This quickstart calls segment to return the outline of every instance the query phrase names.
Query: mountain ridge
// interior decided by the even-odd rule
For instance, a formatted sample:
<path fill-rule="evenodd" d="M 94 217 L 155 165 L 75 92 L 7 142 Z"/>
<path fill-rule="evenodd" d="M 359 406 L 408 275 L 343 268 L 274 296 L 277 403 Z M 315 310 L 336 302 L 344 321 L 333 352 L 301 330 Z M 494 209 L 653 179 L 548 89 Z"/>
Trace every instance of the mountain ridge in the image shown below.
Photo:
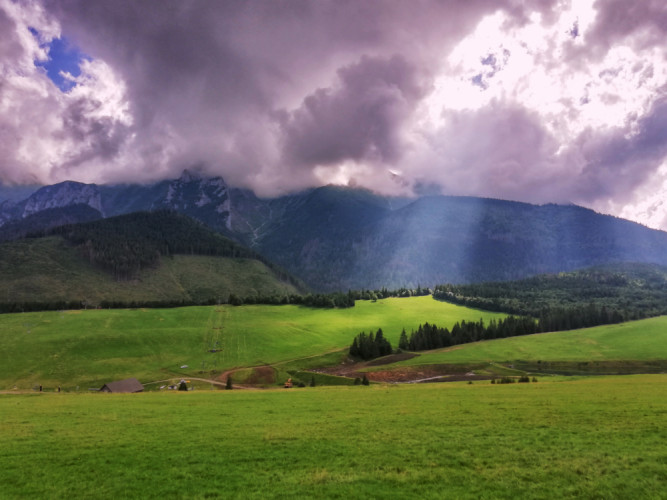
<path fill-rule="evenodd" d="M 207 178 L 185 170 L 179 178 L 148 185 L 116 185 L 100 186 L 77 183 L 64 183 L 39 189 L 23 202 L 0 204 L 0 239 L 7 239 L 7 228 L 20 229 L 26 209 L 34 216 L 54 207 L 62 209 L 75 203 L 87 204 L 105 217 L 140 211 L 169 209 L 199 220 L 212 229 L 252 249 L 303 280 L 316 291 L 427 286 L 448 282 L 457 283 L 518 279 L 541 273 L 567 271 L 599 264 L 619 262 L 645 262 L 667 265 L 667 233 L 575 205 L 534 205 L 522 202 L 464 196 L 426 196 L 413 199 L 385 197 L 367 190 L 340 186 L 324 186 L 272 199 L 260 199 L 252 191 L 231 187 L 220 177 Z"/>

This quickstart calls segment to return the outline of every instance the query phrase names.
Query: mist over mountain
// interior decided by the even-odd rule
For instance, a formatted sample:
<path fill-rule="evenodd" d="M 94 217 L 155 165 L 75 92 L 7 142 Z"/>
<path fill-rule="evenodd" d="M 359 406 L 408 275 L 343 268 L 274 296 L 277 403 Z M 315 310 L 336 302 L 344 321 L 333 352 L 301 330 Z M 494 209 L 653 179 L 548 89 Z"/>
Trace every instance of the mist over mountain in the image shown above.
<path fill-rule="evenodd" d="M 316 291 L 409 286 L 431 286 L 443 282 L 461 283 L 518 279 L 540 273 L 567 271 L 605 263 L 642 262 L 667 265 L 667 233 L 574 205 L 540 205 L 472 197 L 430 196 L 414 199 L 393 198 L 377 195 L 367 190 L 335 186 L 327 186 L 273 199 L 260 199 L 251 191 L 230 187 L 221 177 L 205 178 L 186 170 L 179 178 L 148 185 L 98 185 L 67 182 L 41 188 L 22 201 L 0 203 L 0 239 L 10 239 L 63 223 L 84 221 L 140 211 L 168 209 L 191 217 L 253 249 L 301 279 Z"/>

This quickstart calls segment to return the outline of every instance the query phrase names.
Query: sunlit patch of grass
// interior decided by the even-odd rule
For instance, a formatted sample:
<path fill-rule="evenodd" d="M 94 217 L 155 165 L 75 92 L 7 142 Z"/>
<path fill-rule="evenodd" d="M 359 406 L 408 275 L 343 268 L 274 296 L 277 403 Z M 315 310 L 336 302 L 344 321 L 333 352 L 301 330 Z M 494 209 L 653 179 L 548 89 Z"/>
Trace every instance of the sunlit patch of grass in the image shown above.
<path fill-rule="evenodd" d="M 234 368 L 282 363 L 281 372 L 306 369 L 323 361 L 322 355 L 329 356 L 325 361 L 335 361 L 359 332 L 381 329 L 396 346 L 402 328 L 411 329 L 426 321 L 450 327 L 457 321 L 488 319 L 501 316 L 434 301 L 430 296 L 376 301 L 358 301 L 355 307 L 348 309 L 315 309 L 291 305 L 279 306 L 258 305 L 237 307 L 227 305 L 168 309 L 91 310 L 68 314 L 59 311 L 0 315 L 0 352 L 5 360 L 0 366 L 0 390 L 17 385 L 24 389 L 41 384 L 45 387 L 63 386 L 69 390 L 99 386 L 112 380 L 135 377 L 144 382 L 182 376 L 205 376 Z M 298 366 L 290 366 L 289 361 L 299 359 Z"/>

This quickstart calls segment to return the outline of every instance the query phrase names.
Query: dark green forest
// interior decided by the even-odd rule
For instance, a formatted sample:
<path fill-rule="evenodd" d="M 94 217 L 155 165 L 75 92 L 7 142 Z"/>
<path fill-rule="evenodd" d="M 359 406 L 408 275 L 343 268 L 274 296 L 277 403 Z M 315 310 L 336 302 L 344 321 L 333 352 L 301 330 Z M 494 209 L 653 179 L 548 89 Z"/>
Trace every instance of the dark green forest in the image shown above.
<path fill-rule="evenodd" d="M 158 265 L 161 258 L 165 258 L 176 254 L 186 254 L 255 259 L 265 264 L 283 280 L 303 288 L 298 281 L 259 254 L 209 229 L 200 222 L 172 211 L 163 210 L 152 212 L 138 212 L 85 223 L 64 225 L 51 230 L 47 234 L 61 236 L 77 247 L 82 256 L 94 264 L 110 272 L 119 280 L 129 280 L 134 278 L 141 269 Z"/>
<path fill-rule="evenodd" d="M 542 318 L 546 321 L 548 316 L 560 316 L 558 322 L 577 324 L 575 318 L 586 314 L 593 307 L 610 321 L 638 319 L 667 314 L 667 267 L 649 264 L 614 264 L 557 274 L 545 274 L 517 281 L 480 283 L 476 284 L 445 284 L 436 286 L 433 295 L 435 299 L 491 311 Z M 565 320 L 569 314 L 571 320 Z"/>

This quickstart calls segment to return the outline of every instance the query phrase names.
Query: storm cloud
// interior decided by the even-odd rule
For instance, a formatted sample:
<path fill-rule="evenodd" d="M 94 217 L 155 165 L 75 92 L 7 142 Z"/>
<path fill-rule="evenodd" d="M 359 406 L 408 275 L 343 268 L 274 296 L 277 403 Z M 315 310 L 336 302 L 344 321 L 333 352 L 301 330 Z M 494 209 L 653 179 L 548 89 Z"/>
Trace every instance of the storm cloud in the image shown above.
<path fill-rule="evenodd" d="M 666 220 L 659 201 L 667 194 L 666 136 L 667 50 L 664 44 L 667 10 L 663 1 L 628 2 L 601 0 L 523 2 L 516 0 L 434 1 L 304 1 L 212 2 L 193 0 L 91 2 L 87 0 L 0 1 L 0 106 L 0 181 L 7 183 L 55 182 L 69 179 L 87 182 L 147 182 L 173 176 L 192 166 L 264 195 L 274 195 L 330 182 L 354 184 L 385 192 L 409 194 L 426 186 L 450 194 L 480 195 L 541 203 L 571 201 L 660 227 Z M 41 64 L 49 58 L 48 41 L 64 36 L 83 53 L 80 76 L 63 75 L 74 83 L 66 93 L 51 82 Z"/>

